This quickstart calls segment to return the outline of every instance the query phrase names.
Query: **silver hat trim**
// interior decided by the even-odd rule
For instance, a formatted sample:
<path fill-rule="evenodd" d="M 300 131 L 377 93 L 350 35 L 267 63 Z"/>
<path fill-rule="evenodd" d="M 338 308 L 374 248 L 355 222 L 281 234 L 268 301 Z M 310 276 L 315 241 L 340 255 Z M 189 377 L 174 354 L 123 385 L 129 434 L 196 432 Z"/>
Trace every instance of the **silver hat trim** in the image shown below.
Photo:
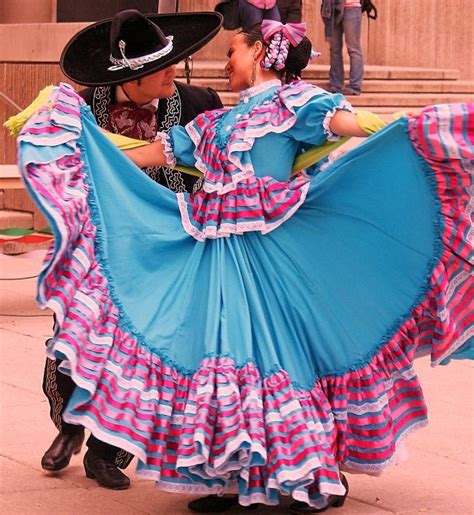
<path fill-rule="evenodd" d="M 171 52 L 173 48 L 173 36 L 167 36 L 168 44 L 164 47 L 156 52 L 139 57 L 133 58 L 126 58 L 125 51 L 126 43 L 122 40 L 119 41 L 119 48 L 123 58 L 121 59 L 117 59 L 110 55 L 110 61 L 114 64 L 107 69 L 110 71 L 117 71 L 125 68 L 129 68 L 133 70 L 137 70 L 143 67 L 143 65 L 157 60 L 165 56 Z"/>

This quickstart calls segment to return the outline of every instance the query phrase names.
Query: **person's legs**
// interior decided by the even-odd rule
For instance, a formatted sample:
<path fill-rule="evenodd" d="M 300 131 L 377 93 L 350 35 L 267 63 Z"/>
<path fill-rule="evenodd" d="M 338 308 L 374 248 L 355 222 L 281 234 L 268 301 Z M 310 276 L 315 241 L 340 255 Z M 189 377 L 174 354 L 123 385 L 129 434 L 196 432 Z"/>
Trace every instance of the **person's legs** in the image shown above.
<path fill-rule="evenodd" d="M 263 15 L 263 19 L 268 19 L 277 21 L 281 21 L 281 18 L 279 10 L 277 5 L 276 3 L 272 9 L 267 9 L 265 10 Z"/>
<path fill-rule="evenodd" d="M 125 469 L 133 459 L 133 455 L 119 448 L 103 442 L 99 440 L 92 435 L 91 434 L 86 443 L 89 450 L 93 452 L 98 457 L 108 461 L 121 469 Z"/>
<path fill-rule="evenodd" d="M 68 465 L 73 454 L 79 453 L 84 439 L 84 428 L 80 426 L 66 423 L 62 417 L 65 408 L 70 398 L 75 387 L 74 383 L 70 377 L 60 372 L 58 369 L 60 362 L 47 357 L 44 370 L 42 387 L 44 393 L 48 400 L 50 407 L 50 417 L 57 428 L 59 432 L 43 456 L 41 462 L 42 468 L 48 471 L 60 471 Z M 57 324 L 54 318 L 54 329 Z M 48 344 L 49 340 L 45 342 Z"/>
<path fill-rule="evenodd" d="M 84 429 L 80 426 L 67 423 L 63 420 L 62 416 L 66 406 L 74 390 L 75 385 L 71 378 L 59 371 L 60 361 L 47 358 L 45 364 L 43 379 L 43 391 L 48 400 L 50 407 L 50 417 L 60 433 L 67 434 L 75 434 L 84 433 Z"/>
<path fill-rule="evenodd" d="M 350 60 L 350 67 L 349 90 L 355 93 L 360 93 L 364 74 L 364 64 L 361 43 L 362 12 L 360 8 L 349 8 L 344 10 L 343 26 L 345 42 L 347 47 Z"/>
<path fill-rule="evenodd" d="M 284 23 L 300 23 L 302 20 L 302 0 L 289 0 L 287 8 L 285 14 L 285 19 Z M 282 16 L 282 22 L 283 20 L 283 14 Z"/>
<path fill-rule="evenodd" d="M 342 91 L 344 84 L 344 72 L 342 51 L 343 47 L 343 24 L 335 24 L 332 37 L 329 38 L 330 52 L 330 61 L 329 80 L 330 90 L 333 92 L 338 92 Z"/>
<path fill-rule="evenodd" d="M 125 468 L 134 456 L 118 448 L 109 445 L 102 442 L 91 435 L 87 442 L 88 450 L 84 456 L 83 464 L 87 478 L 96 480 L 98 484 L 106 488 L 118 490 L 127 489 L 130 485 L 130 480 L 124 473 L 120 471 L 115 461 L 118 455 L 123 454 L 129 458 L 120 465 Z"/>
<path fill-rule="evenodd" d="M 241 22 L 242 28 L 245 30 L 254 25 L 259 23 L 263 20 L 263 16 L 264 10 L 258 8 L 249 3 L 245 0 L 239 0 L 239 14 Z"/>
<path fill-rule="evenodd" d="M 46 360 L 43 378 L 43 391 L 47 398 L 50 406 L 50 416 L 59 433 L 43 456 L 41 463 L 43 469 L 50 471 L 59 471 L 66 467 L 69 463 L 73 454 L 79 453 L 84 439 L 84 430 L 82 426 L 66 423 L 63 419 L 63 414 L 75 388 L 75 384 L 71 378 L 59 370 L 61 361 L 48 358 Z M 126 468 L 133 458 L 131 454 L 118 448 L 102 442 L 91 435 L 87 443 L 89 449 L 86 455 L 84 464 L 87 476 L 95 479 L 103 486 L 116 489 L 128 488 L 130 484 L 129 478 L 122 473 L 117 467 Z M 53 332 L 56 330 L 56 319 L 54 318 Z"/>

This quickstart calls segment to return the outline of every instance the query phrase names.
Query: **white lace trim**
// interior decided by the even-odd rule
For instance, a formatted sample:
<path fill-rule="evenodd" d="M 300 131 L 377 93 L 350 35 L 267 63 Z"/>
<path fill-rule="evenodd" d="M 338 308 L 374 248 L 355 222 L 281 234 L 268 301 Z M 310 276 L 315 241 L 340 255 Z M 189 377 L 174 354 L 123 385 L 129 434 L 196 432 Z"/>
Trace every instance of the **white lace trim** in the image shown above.
<path fill-rule="evenodd" d="M 206 182 L 206 178 L 204 181 L 203 188 L 207 193 L 211 193 L 215 192 L 220 195 L 223 195 L 230 192 L 235 190 L 239 183 L 254 176 L 254 171 L 253 166 L 249 164 L 244 167 L 241 163 L 240 167 L 244 168 L 241 172 L 237 173 L 232 176 L 232 181 L 224 186 L 222 182 L 215 183 L 213 182 Z"/>
<path fill-rule="evenodd" d="M 469 220 L 474 210 L 474 197 L 471 187 L 471 195 L 467 205 L 466 216 Z M 467 236 L 467 240 L 472 247 L 474 244 L 474 224 L 471 224 Z M 463 162 L 463 167 L 467 168 L 472 174 L 474 171 L 473 160 L 461 159 L 462 164 Z M 469 261 L 471 265 L 474 265 L 474 253 L 473 256 Z"/>
<path fill-rule="evenodd" d="M 236 481 L 230 481 L 224 486 L 215 485 L 211 487 L 207 487 L 204 485 L 198 485 L 191 483 L 173 482 L 158 480 L 156 482 L 157 488 L 163 491 L 171 493 L 178 493 L 198 495 L 216 495 L 221 496 L 227 494 L 233 494 L 238 495 L 240 506 L 247 506 L 258 503 L 270 506 L 276 506 L 280 504 L 280 500 L 275 500 L 271 499 L 264 493 L 260 492 L 256 492 L 249 495 L 240 495 Z M 314 508 L 323 508 L 327 506 L 327 496 L 332 495 L 344 495 L 346 489 L 341 485 L 343 490 L 337 485 L 326 483 L 322 483 L 321 487 L 325 492 L 330 489 L 331 493 L 320 494 L 319 498 L 314 500 L 310 500 L 306 489 L 295 489 L 290 496 L 295 500 L 305 502 Z M 146 471 L 137 470 L 137 475 L 146 479 L 154 479 L 159 474 Z M 278 490 L 282 496 L 290 497 L 288 492 L 281 491 L 281 488 L 276 481 L 269 480 L 269 488 Z"/>
<path fill-rule="evenodd" d="M 202 495 L 216 495 L 220 496 L 224 494 L 238 493 L 238 487 L 224 487 L 216 485 L 211 487 L 207 487 L 201 484 L 183 483 L 173 483 L 171 482 L 158 480 L 155 484 L 157 488 L 163 491 L 171 493 L 178 493 Z M 147 479 L 155 479 L 149 474 L 138 470 L 136 474 Z"/>
<path fill-rule="evenodd" d="M 209 193 L 215 192 L 219 194 L 223 194 L 234 190 L 238 183 L 255 175 L 254 169 L 251 163 L 248 163 L 244 166 L 240 159 L 233 154 L 236 152 L 245 152 L 251 150 L 254 144 L 255 139 L 264 136 L 269 133 L 281 133 L 287 131 L 295 124 L 296 118 L 296 114 L 293 108 L 302 106 L 313 97 L 321 94 L 324 90 L 316 86 L 308 87 L 307 90 L 300 93 L 298 97 L 294 98 L 290 95 L 286 98 L 279 97 L 281 104 L 287 108 L 292 114 L 285 122 L 277 127 L 268 122 L 264 127 L 254 128 L 248 127 L 241 129 L 242 135 L 239 141 L 231 143 L 229 148 L 228 159 L 239 171 L 232 176 L 230 183 L 225 185 L 221 182 L 209 182 L 205 179 L 208 172 L 206 164 L 203 161 L 197 148 L 202 138 L 190 121 L 185 127 L 186 131 L 196 147 L 194 154 L 196 161 L 196 166 L 204 175 L 204 179 L 203 190 Z M 337 108 L 351 110 L 351 105 L 346 101 L 342 101 Z M 226 111 L 222 110 L 221 116 Z"/>
<path fill-rule="evenodd" d="M 273 79 L 247 89 L 243 91 L 239 94 L 240 101 L 246 101 L 244 100 L 252 97 L 273 87 L 281 87 L 282 83 L 279 79 Z"/>
<path fill-rule="evenodd" d="M 166 159 L 166 165 L 173 169 L 176 165 L 176 158 L 174 155 L 172 146 L 171 146 L 169 134 L 162 132 L 158 132 L 155 137 L 155 141 L 160 141 L 163 147 L 163 152 Z"/>
<path fill-rule="evenodd" d="M 218 485 L 214 485 L 210 487 L 200 484 L 166 481 L 158 479 L 155 485 L 161 490 L 172 493 L 180 493 L 200 495 L 216 495 L 221 496 L 225 494 L 238 494 L 238 500 L 240 505 L 245 506 L 258 503 L 270 506 L 275 506 L 279 504 L 279 500 L 270 499 L 269 496 L 261 492 L 255 492 L 249 495 L 243 495 L 239 494 L 237 483 L 233 480 L 229 479 L 224 486 Z M 267 489 L 270 490 L 277 490 L 281 495 L 290 496 L 295 500 L 301 501 L 306 503 L 314 508 L 324 508 L 327 504 L 327 500 L 330 495 L 344 495 L 346 491 L 345 487 L 340 482 L 336 484 L 323 481 L 318 485 L 320 489 L 319 497 L 315 499 L 310 499 L 307 492 L 306 488 L 303 487 L 293 490 L 290 495 L 283 489 L 278 479 L 269 479 Z M 148 479 L 156 479 L 159 473 L 145 470 L 138 470 L 136 475 Z M 314 482 L 314 475 L 308 474 L 307 481 L 308 485 Z M 293 478 L 294 472 L 288 474 L 288 481 L 291 482 Z"/>
<path fill-rule="evenodd" d="M 383 409 L 389 405 L 387 394 L 383 393 L 375 402 L 369 402 L 359 405 L 348 403 L 347 408 L 347 414 L 351 414 L 360 415 L 374 413 L 380 413 Z"/>
<path fill-rule="evenodd" d="M 433 367 L 438 365 L 444 360 L 454 353 L 456 351 L 462 347 L 470 338 L 474 337 L 474 326 L 472 326 L 463 333 L 461 337 L 456 340 L 449 347 L 440 357 L 432 361 L 432 365 Z"/>
<path fill-rule="evenodd" d="M 324 133 L 327 137 L 328 141 L 337 141 L 342 137 L 336 134 L 331 131 L 330 126 L 332 119 L 337 112 L 341 110 L 345 110 L 353 113 L 353 109 L 349 101 L 343 100 L 340 104 L 336 106 L 330 111 L 326 115 L 323 121 L 323 125 Z"/>
<path fill-rule="evenodd" d="M 301 196 L 297 203 L 291 207 L 283 217 L 276 221 L 269 223 L 263 220 L 252 222 L 247 222 L 225 223 L 219 225 L 219 227 L 212 226 L 208 227 L 205 226 L 203 230 L 198 229 L 192 222 L 189 215 L 188 205 L 184 193 L 177 193 L 177 199 L 181 217 L 182 224 L 185 231 L 195 239 L 202 242 L 206 239 L 216 239 L 222 237 L 228 237 L 231 235 L 241 235 L 247 232 L 259 231 L 263 234 L 267 234 L 277 228 L 292 216 L 305 201 L 311 181 L 309 181 L 300 187 Z"/>
<path fill-rule="evenodd" d="M 372 464 L 353 462 L 349 460 L 340 464 L 340 470 L 356 473 L 359 473 L 371 475 L 380 475 L 384 470 L 400 461 L 406 457 L 406 451 L 404 444 L 406 438 L 416 431 L 427 426 L 428 422 L 425 416 L 425 419 L 415 423 L 401 433 L 395 443 L 395 452 L 390 458 L 378 464 Z"/>
<path fill-rule="evenodd" d="M 447 299 L 446 300 L 446 304 L 450 302 L 452 298 L 456 293 L 457 288 L 463 283 L 468 280 L 469 280 L 472 275 L 472 271 L 461 270 L 449 283 L 443 298 Z M 438 313 L 438 315 L 441 320 L 445 320 L 447 318 L 447 314 L 446 310 L 443 310 Z"/>
<path fill-rule="evenodd" d="M 449 282 L 448 287 L 444 295 L 448 302 L 450 301 L 459 285 L 470 278 L 472 275 L 471 271 L 462 270 Z"/>

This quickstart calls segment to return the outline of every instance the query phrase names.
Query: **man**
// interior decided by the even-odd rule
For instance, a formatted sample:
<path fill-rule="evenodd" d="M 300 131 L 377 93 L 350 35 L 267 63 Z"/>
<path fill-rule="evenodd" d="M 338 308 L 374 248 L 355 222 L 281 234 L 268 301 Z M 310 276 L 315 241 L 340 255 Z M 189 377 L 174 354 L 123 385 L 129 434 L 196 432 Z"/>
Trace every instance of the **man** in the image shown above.
<path fill-rule="evenodd" d="M 325 27 L 325 36 L 330 45 L 330 60 L 329 83 L 331 92 L 341 92 L 346 95 L 360 95 L 364 73 L 364 63 L 361 42 L 362 10 L 361 0 L 322 0 L 321 9 L 321 14 Z M 349 87 L 344 88 L 343 41 L 343 35 L 347 46 L 350 62 Z"/>
<path fill-rule="evenodd" d="M 116 133 L 139 139 L 153 141 L 159 131 L 166 132 L 174 125 L 184 125 L 201 112 L 222 107 L 222 103 L 214 90 L 175 82 L 176 63 L 198 50 L 218 33 L 223 18 L 217 13 L 184 13 L 173 15 L 144 15 L 134 9 L 118 13 L 112 20 L 105 20 L 89 26 L 74 36 L 65 48 L 61 57 L 61 68 L 65 75 L 78 84 L 90 86 L 80 93 L 90 106 L 99 126 Z M 43 390 L 50 403 L 50 415 L 59 432 L 40 462 L 44 470 L 59 471 L 68 465 L 73 454 L 79 453 L 84 439 L 84 428 L 64 421 L 62 416 L 75 387 L 71 378 L 60 371 L 60 362 L 47 358 L 43 381 Z M 133 457 L 129 453 L 105 443 L 91 435 L 87 442 L 88 449 L 84 457 L 84 465 L 87 477 L 94 479 L 102 486 L 113 489 L 127 489 L 130 484 L 129 478 L 118 469 L 127 467 Z M 144 170 L 151 178 L 176 192 L 192 191 L 196 184 L 196 178 L 165 167 L 155 167 Z"/>

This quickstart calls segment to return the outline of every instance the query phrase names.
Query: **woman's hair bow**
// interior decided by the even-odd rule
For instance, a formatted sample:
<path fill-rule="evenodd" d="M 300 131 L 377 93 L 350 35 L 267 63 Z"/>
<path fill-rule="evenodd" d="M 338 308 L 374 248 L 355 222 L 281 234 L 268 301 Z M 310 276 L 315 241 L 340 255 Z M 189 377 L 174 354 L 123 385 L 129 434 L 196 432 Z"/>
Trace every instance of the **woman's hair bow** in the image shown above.
<path fill-rule="evenodd" d="M 285 68 L 285 64 L 288 54 L 290 44 L 296 48 L 306 35 L 306 22 L 283 24 L 277 21 L 264 19 L 262 22 L 261 27 L 262 36 L 264 40 L 268 45 L 265 56 L 261 64 L 264 69 L 269 69 L 273 67 L 277 70 L 281 70 Z"/>
<path fill-rule="evenodd" d="M 307 27 L 305 22 L 283 24 L 280 22 L 273 20 L 263 19 L 261 26 L 262 35 L 265 42 L 270 43 L 272 37 L 275 33 L 280 32 L 287 38 L 294 47 L 298 46 L 305 36 L 307 31 Z"/>

